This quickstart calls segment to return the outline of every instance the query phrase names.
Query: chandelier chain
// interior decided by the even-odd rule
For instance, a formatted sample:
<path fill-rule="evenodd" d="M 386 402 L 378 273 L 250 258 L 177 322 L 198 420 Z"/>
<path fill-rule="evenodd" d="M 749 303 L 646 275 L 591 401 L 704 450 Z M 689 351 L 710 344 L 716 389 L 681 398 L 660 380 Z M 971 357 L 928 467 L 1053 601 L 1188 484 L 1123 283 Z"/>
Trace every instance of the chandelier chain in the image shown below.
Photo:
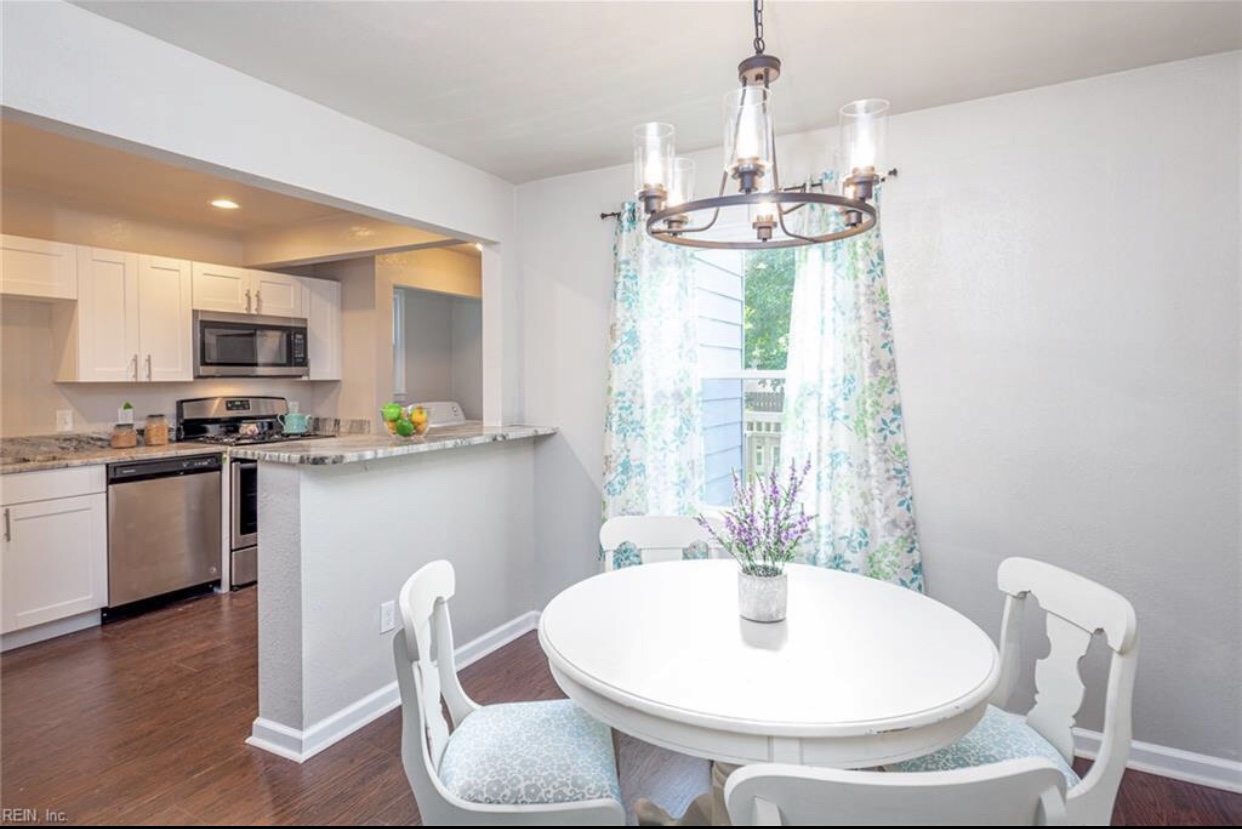
<path fill-rule="evenodd" d="M 763 0 L 755 0 L 754 5 L 754 15 L 755 37 L 753 42 L 753 46 L 756 54 L 764 54 L 766 45 L 764 40 L 763 13 L 763 8 L 764 4 Z"/>

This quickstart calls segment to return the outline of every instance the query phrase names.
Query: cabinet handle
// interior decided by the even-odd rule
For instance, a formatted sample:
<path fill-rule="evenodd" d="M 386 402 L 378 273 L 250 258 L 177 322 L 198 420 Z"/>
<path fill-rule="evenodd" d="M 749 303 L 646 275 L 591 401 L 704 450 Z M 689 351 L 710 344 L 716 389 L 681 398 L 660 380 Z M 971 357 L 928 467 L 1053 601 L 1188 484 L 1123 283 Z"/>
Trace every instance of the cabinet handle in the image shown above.
<path fill-rule="evenodd" d="M 138 353 L 134 353 L 132 360 L 132 373 L 134 381 L 138 381 L 139 363 L 139 357 Z"/>
<path fill-rule="evenodd" d="M 148 354 L 146 358 L 147 381 L 152 381 L 152 355 Z"/>
<path fill-rule="evenodd" d="M 261 289 L 255 291 L 256 292 L 255 313 L 261 313 Z"/>
<path fill-rule="evenodd" d="M 251 290 L 247 288 L 246 293 L 246 313 L 251 313 Z"/>
<path fill-rule="evenodd" d="M 12 541 L 11 532 L 11 512 L 10 508 L 4 508 L 4 539 L 6 543 Z"/>

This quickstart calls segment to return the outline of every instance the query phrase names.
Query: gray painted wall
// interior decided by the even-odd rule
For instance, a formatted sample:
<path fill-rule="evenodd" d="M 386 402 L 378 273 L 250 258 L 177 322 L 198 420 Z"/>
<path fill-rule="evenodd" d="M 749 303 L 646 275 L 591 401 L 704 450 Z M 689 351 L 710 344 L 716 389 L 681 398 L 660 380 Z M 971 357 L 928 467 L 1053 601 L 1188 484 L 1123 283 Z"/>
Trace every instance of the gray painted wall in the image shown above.
<path fill-rule="evenodd" d="M 442 557 L 454 564 L 458 592 L 451 607 L 456 643 L 461 646 L 532 609 L 533 440 L 521 440 L 335 466 L 260 465 L 260 520 L 264 528 L 264 553 L 260 558 L 260 716 L 295 729 L 306 729 L 394 682 L 390 633 L 379 633 L 380 604 L 395 599 L 405 580 L 423 565 Z"/>
<path fill-rule="evenodd" d="M 1118 589 L 1136 605 L 1143 644 L 1135 700 L 1135 738 L 1234 760 L 1242 753 L 1242 508 L 1239 163 L 1242 54 L 1234 52 L 899 116 L 890 124 L 890 161 L 902 171 L 884 192 L 884 231 L 915 493 L 930 592 L 995 634 L 1001 618 L 995 568 L 1006 556 L 1025 555 L 1063 565 Z M 525 309 L 526 413 L 531 421 L 559 426 L 562 432 L 536 448 L 536 569 L 540 599 L 596 571 L 613 227 L 596 216 L 627 196 L 631 172 L 624 166 L 525 184 L 517 189 Z M 781 167 L 804 172 L 827 166 L 835 139 L 829 132 L 785 137 Z M 1101 661 L 1095 651 L 1084 668 L 1090 687 L 1082 726 L 1100 727 Z M 719 151 L 699 153 L 699 192 L 714 191 Z"/>
<path fill-rule="evenodd" d="M 482 415 L 482 318 L 480 301 L 413 289 L 398 289 L 405 295 L 405 348 L 406 396 L 409 401 L 458 400 L 467 419 L 480 419 Z"/>

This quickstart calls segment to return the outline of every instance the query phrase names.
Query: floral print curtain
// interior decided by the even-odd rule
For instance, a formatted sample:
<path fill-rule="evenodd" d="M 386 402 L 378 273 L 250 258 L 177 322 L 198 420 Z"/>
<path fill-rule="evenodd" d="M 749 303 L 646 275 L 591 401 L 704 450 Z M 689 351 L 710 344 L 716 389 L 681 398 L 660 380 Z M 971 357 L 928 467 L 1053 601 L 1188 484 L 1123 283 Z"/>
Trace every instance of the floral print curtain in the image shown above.
<path fill-rule="evenodd" d="M 624 204 L 614 237 L 615 281 L 610 331 L 609 374 L 604 452 L 603 509 L 605 519 L 622 515 L 697 515 L 704 486 L 701 397 L 697 373 L 697 324 L 694 283 L 688 249 L 653 240 L 644 233 L 640 209 L 632 202 Z"/>
<path fill-rule="evenodd" d="M 804 507 L 816 516 L 815 540 L 808 559 L 814 564 L 863 574 L 922 592 L 923 580 L 898 380 L 880 227 L 838 243 L 799 248 L 792 310 L 781 452 L 788 459 L 810 458 L 811 467 Z M 841 219 L 836 211 L 808 207 L 806 220 L 817 233 Z M 832 175 L 824 176 L 826 189 L 831 191 Z"/>

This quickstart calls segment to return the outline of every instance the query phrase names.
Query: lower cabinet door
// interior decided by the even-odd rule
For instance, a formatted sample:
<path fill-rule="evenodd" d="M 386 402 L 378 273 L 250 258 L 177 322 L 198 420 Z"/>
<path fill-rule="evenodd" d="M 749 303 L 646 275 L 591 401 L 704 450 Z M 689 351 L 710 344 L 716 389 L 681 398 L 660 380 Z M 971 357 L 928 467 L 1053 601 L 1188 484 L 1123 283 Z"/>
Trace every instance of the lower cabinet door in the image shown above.
<path fill-rule="evenodd" d="M 106 495 L 96 494 L 13 505 L 0 508 L 3 549 L 0 555 L 0 585 L 3 601 L 0 611 L 0 634 L 99 609 L 107 604 L 107 564 Z"/>

